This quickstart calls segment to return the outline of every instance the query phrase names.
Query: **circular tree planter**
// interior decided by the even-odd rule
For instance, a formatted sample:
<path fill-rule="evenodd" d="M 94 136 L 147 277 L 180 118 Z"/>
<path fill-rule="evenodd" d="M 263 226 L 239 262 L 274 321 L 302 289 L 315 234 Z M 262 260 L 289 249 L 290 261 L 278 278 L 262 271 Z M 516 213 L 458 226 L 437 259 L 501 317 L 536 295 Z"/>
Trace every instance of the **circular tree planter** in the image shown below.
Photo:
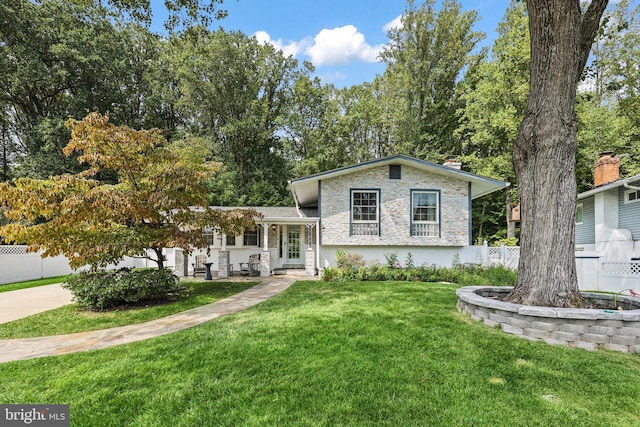
<path fill-rule="evenodd" d="M 513 289 L 509 287 L 475 287 L 471 286 L 457 289 L 458 302 L 457 307 L 459 311 L 469 313 L 473 319 L 482 320 L 487 326 L 494 327 L 499 326 L 504 332 L 532 340 L 542 340 L 550 344 L 580 348 L 592 351 L 601 348 L 625 352 L 640 353 L 640 301 L 625 296 L 587 292 L 582 292 L 583 297 L 591 303 L 603 306 L 613 306 L 613 298 L 624 310 L 558 308 L 551 307 L 530 306 L 500 301 Z"/>

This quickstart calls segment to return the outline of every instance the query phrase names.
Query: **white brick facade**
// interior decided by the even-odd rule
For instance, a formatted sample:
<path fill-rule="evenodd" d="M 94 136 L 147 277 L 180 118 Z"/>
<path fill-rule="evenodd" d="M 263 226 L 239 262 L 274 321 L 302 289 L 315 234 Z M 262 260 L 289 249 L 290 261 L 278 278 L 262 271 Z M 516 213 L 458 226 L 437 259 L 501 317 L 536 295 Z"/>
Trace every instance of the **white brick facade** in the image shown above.
<path fill-rule="evenodd" d="M 360 245 L 391 246 L 465 246 L 469 244 L 469 232 L 470 198 L 468 182 L 428 172 L 402 164 L 401 179 L 389 179 L 389 165 L 380 166 L 328 179 L 322 180 L 320 184 L 319 205 L 321 224 L 322 245 L 339 245 L 343 246 Z M 439 214 L 440 237 L 425 237 L 411 236 L 411 190 L 431 190 L 439 192 L 440 197 Z M 351 235 L 351 193 L 352 189 L 379 191 L 380 236 Z"/>

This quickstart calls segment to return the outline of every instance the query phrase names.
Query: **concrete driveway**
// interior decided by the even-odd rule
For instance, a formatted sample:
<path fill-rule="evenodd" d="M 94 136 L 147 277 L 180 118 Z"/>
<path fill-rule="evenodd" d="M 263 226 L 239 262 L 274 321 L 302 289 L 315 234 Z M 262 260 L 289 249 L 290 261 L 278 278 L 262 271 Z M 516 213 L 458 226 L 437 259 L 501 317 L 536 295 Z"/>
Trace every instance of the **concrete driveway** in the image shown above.
<path fill-rule="evenodd" d="M 60 284 L 52 284 L 37 287 L 0 293 L 0 323 L 5 323 L 35 314 L 70 304 L 72 299 L 72 295 L 70 291 L 62 288 Z"/>

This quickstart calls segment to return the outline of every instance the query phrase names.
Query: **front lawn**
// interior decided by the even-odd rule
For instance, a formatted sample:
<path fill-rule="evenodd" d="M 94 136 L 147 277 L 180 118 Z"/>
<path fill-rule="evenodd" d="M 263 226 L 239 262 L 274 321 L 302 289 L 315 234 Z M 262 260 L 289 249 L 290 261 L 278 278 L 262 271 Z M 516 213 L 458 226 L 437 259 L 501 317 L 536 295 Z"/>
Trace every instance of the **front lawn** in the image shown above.
<path fill-rule="evenodd" d="M 211 426 L 381 426 L 640 426 L 640 356 L 605 351 L 589 352 L 524 340 L 487 327 L 456 311 L 455 285 L 411 282 L 330 283 L 313 281 L 296 283 L 285 292 L 257 306 L 187 330 L 146 341 L 86 353 L 0 364 L 0 403 L 70 403 L 72 426 Z"/>
<path fill-rule="evenodd" d="M 10 291 L 23 289 L 52 284 L 65 282 L 69 276 L 58 276 L 49 278 L 18 282 L 6 284 L 0 284 L 0 293 Z"/>
<path fill-rule="evenodd" d="M 200 282 L 184 280 L 180 282 L 192 289 L 187 297 L 173 302 L 156 305 L 142 305 L 131 308 L 116 309 L 107 311 L 92 311 L 84 309 L 75 303 L 0 325 L 0 339 L 32 337 L 50 335 L 56 335 L 102 329 L 144 322 L 166 316 L 192 308 L 211 303 L 238 293 L 258 283 L 256 282 L 232 282 L 210 281 Z"/>

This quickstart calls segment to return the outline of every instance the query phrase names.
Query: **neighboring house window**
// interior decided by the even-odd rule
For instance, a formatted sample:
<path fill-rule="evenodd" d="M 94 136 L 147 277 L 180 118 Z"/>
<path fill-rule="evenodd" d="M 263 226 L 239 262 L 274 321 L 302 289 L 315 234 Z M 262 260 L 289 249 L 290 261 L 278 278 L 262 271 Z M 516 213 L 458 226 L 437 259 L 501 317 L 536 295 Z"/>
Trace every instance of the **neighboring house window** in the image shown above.
<path fill-rule="evenodd" d="M 576 214 L 576 218 L 575 223 L 578 224 L 582 224 L 583 222 L 583 215 L 584 211 L 583 204 L 581 203 L 577 205 Z"/>
<path fill-rule="evenodd" d="M 437 237 L 440 235 L 439 222 L 439 192 L 435 191 L 421 191 L 415 190 L 411 192 L 412 202 L 411 217 L 411 235 L 423 237 Z"/>
<path fill-rule="evenodd" d="M 631 189 L 633 190 L 629 190 L 625 191 L 625 203 L 632 203 L 640 201 L 640 190 L 639 190 Z"/>
<path fill-rule="evenodd" d="M 351 235 L 379 235 L 379 191 L 363 190 L 352 190 L 351 195 Z"/>
<path fill-rule="evenodd" d="M 243 238 L 243 246 L 251 246 L 258 247 L 260 244 L 260 227 L 258 226 L 253 230 L 246 229 L 244 233 Z"/>
<path fill-rule="evenodd" d="M 226 242 L 227 246 L 235 246 L 236 244 L 236 236 L 234 235 L 227 235 L 226 238 Z"/>

